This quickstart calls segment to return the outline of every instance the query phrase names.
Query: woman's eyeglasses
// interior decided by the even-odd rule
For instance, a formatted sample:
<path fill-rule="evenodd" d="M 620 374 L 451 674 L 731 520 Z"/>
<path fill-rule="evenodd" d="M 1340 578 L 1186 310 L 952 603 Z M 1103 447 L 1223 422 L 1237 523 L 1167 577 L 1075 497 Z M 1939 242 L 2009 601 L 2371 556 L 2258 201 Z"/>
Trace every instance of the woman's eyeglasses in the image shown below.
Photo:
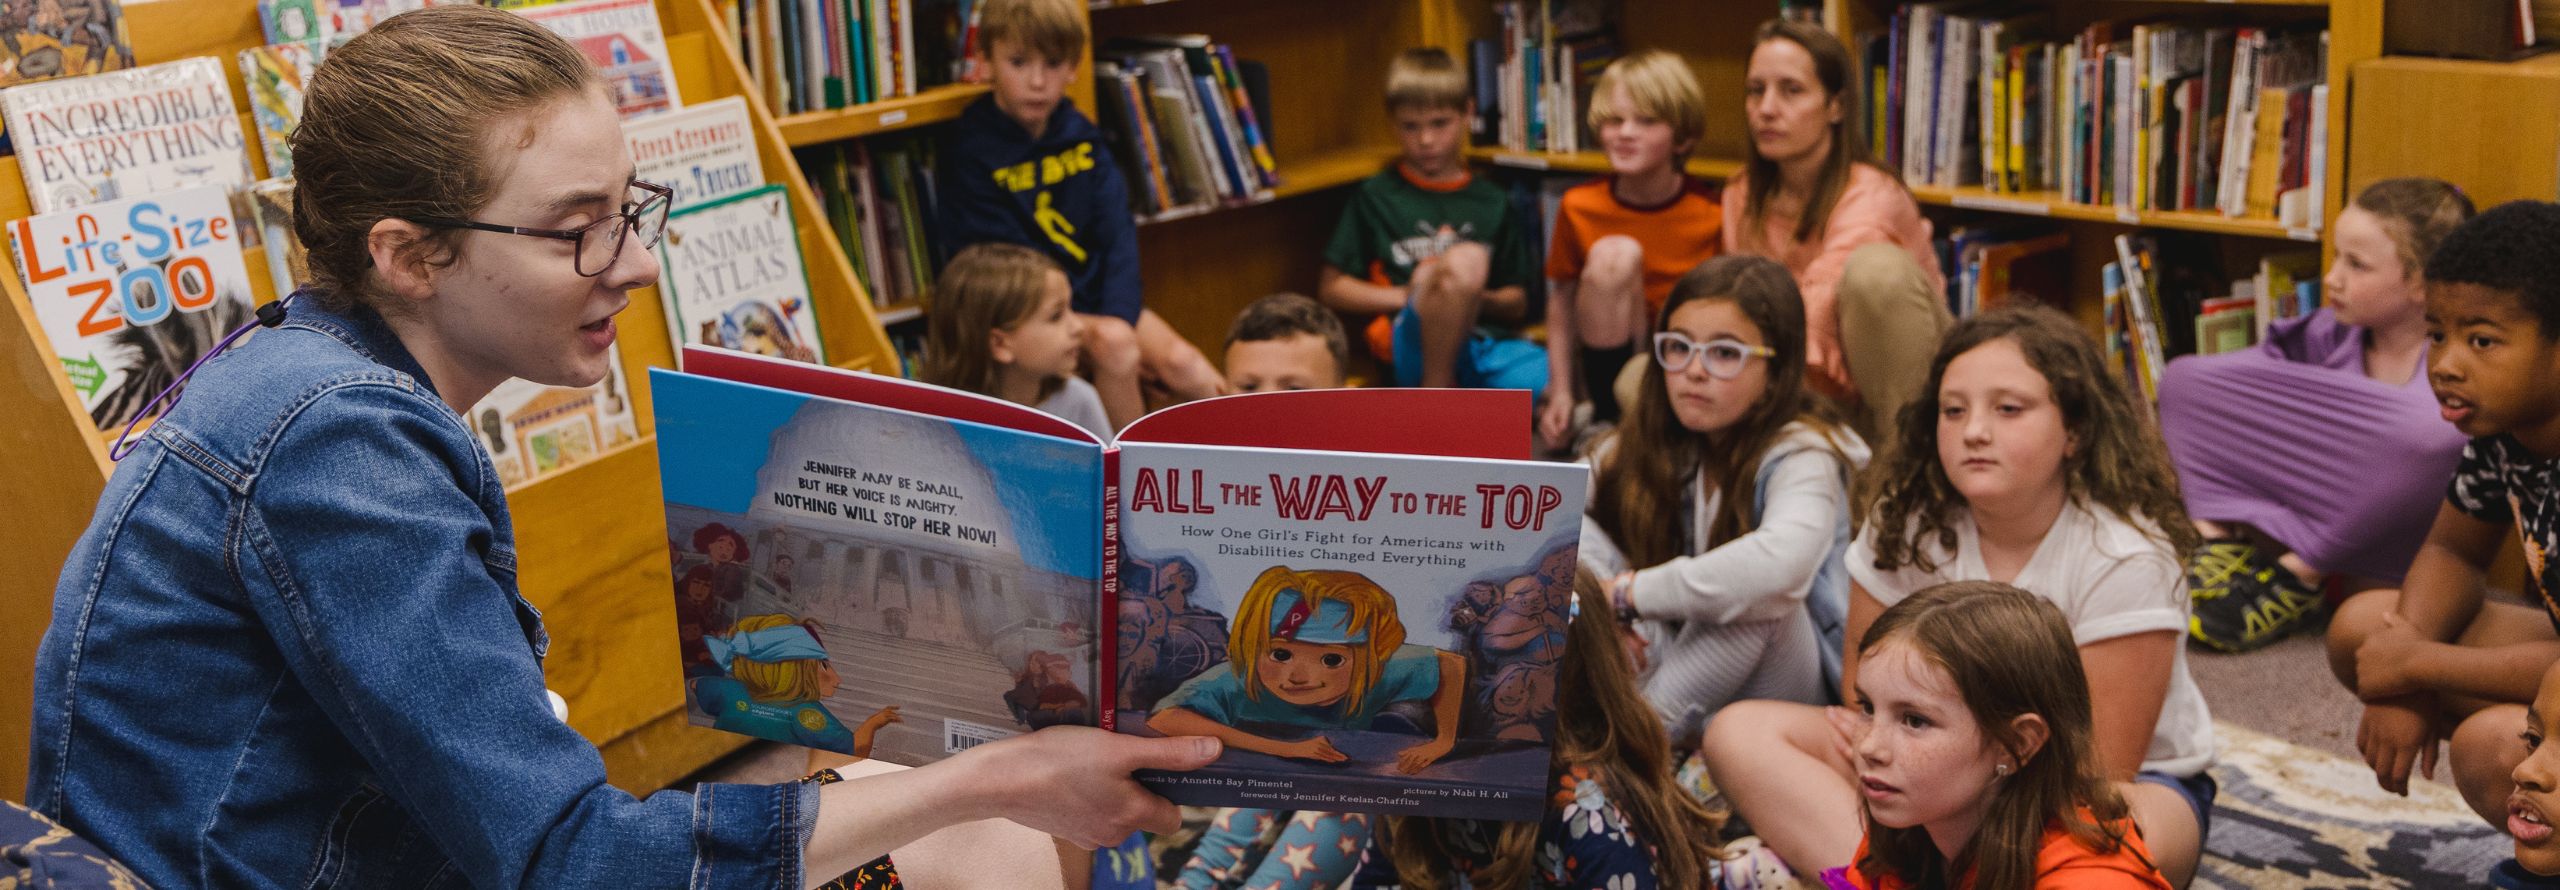
<path fill-rule="evenodd" d="M 612 266 L 629 238 L 636 234 L 643 249 L 653 248 L 662 237 L 674 194 L 670 187 L 634 179 L 629 182 L 630 193 L 620 209 L 578 229 L 563 230 L 499 225 L 459 219 L 430 217 L 413 218 L 411 222 L 432 227 L 465 229 L 557 239 L 576 243 L 575 268 L 580 276 L 596 277 Z"/>
<path fill-rule="evenodd" d="M 1680 372 L 1692 362 L 1700 362 L 1706 373 L 1718 379 L 1731 379 L 1741 374 L 1752 357 L 1773 358 L 1777 353 L 1769 347 L 1749 345 L 1734 339 L 1721 337 L 1701 343 L 1677 332 L 1662 332 L 1654 334 L 1653 353 L 1657 362 L 1667 374 Z"/>

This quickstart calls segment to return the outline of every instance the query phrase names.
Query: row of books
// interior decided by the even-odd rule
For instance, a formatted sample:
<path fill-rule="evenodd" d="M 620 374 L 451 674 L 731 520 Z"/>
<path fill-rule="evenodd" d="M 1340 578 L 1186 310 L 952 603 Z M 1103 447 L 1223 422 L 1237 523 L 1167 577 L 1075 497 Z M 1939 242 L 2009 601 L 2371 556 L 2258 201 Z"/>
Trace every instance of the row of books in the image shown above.
<path fill-rule="evenodd" d="M 732 9 L 731 34 L 741 35 L 739 49 L 768 105 L 785 114 L 822 111 L 913 95 L 928 88 L 977 77 L 971 58 L 981 0 L 740 0 Z"/>
<path fill-rule="evenodd" d="M 2102 20 L 2072 35 L 2046 40 L 2038 12 L 1978 14 L 1960 2 L 1930 2 L 1902 6 L 1886 31 L 1862 37 L 1871 106 L 1867 121 L 1873 153 L 1915 185 L 1978 186 L 1999 193 L 2051 192 L 2073 202 L 2155 211 L 2210 211 L 2233 217 L 2275 219 L 2298 229 L 2320 227 L 2327 158 L 2326 30 L 2207 26 L 2167 22 Z"/>
<path fill-rule="evenodd" d="M 1280 181 L 1270 141 L 1267 74 L 1259 63 L 1238 59 L 1229 47 L 1198 34 L 1117 38 L 1105 44 L 1095 61 L 1098 115 L 1128 184 L 1133 210 L 1142 218 L 1163 219 L 1268 199 Z"/>
<path fill-rule="evenodd" d="M 1501 30 L 1499 38 L 1470 41 L 1467 58 L 1478 112 L 1470 127 L 1478 142 L 1526 152 L 1578 152 L 1597 145 L 1582 123 L 1597 75 L 1620 54 L 1605 5 L 1587 0 L 1507 0 L 1492 5 Z"/>
<path fill-rule="evenodd" d="M 804 174 L 821 202 L 835 234 L 875 306 L 883 308 L 922 302 L 930 292 L 942 251 L 930 234 L 934 215 L 933 168 L 936 156 L 929 141 L 916 137 L 902 136 L 832 143 L 800 150 L 799 157 Z"/>
<path fill-rule="evenodd" d="M 1947 304 L 1952 316 L 1964 318 L 2017 301 L 2029 300 L 2059 307 L 2069 305 L 2072 295 L 2069 285 L 2069 236 L 2049 226 L 1958 227 L 1937 242 L 1942 268 L 1946 270 Z"/>
<path fill-rule="evenodd" d="M 2116 260 L 2102 267 L 2102 313 L 2108 362 L 2136 392 L 2154 403 L 2168 359 L 2187 354 L 2217 354 L 2249 348 L 2264 339 L 2271 323 L 2312 314 L 2322 305 L 2319 251 L 2297 251 L 2260 256 L 2250 277 L 2228 282 L 2209 281 L 2201 270 L 2222 267 L 2208 255 L 2212 242 L 2192 236 L 2131 233 L 2114 238 Z"/>

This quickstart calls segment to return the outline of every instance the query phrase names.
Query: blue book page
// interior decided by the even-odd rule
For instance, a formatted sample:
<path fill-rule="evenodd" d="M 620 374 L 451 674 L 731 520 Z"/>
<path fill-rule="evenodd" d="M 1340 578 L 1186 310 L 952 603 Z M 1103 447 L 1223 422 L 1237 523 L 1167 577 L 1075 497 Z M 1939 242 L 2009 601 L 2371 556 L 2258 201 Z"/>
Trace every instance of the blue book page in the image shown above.
<path fill-rule="evenodd" d="M 652 373 L 678 640 L 671 654 L 681 659 L 691 723 L 848 754 L 869 734 L 874 757 L 915 766 L 1044 725 L 1097 723 L 1096 638 L 1102 547 L 1103 448 L 1094 444 L 655 368 Z"/>
<path fill-rule="evenodd" d="M 1535 820 L 1544 812 L 1558 671 L 1562 661 L 1588 470 L 1571 464 L 1123 442 L 1120 463 L 1122 568 L 1115 632 L 1115 730 L 1136 735 L 1214 735 L 1226 741 L 1226 753 L 1205 769 L 1183 774 L 1141 774 L 1142 783 L 1180 804 Z"/>

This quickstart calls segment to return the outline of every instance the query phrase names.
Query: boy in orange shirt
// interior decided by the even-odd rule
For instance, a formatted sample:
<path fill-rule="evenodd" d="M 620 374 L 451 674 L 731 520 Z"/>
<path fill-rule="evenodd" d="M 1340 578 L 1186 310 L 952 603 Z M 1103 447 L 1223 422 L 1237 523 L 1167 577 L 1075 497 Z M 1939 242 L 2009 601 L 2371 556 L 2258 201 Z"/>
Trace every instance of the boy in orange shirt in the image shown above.
<path fill-rule="evenodd" d="M 1550 371 L 1547 396 L 1537 425 L 1542 439 L 1555 447 L 1571 442 L 1579 389 L 1589 389 L 1593 423 L 1615 423 L 1620 410 L 1612 385 L 1631 359 L 1646 349 L 1649 322 L 1679 276 L 1719 253 L 1722 210 L 1705 185 L 1685 175 L 1684 163 L 1704 133 L 1704 99 L 1694 74 L 1680 56 L 1648 49 L 1611 62 L 1595 83 L 1588 120 L 1606 154 L 1613 174 L 1569 189 L 1562 198 L 1548 255 L 1547 345 Z"/>

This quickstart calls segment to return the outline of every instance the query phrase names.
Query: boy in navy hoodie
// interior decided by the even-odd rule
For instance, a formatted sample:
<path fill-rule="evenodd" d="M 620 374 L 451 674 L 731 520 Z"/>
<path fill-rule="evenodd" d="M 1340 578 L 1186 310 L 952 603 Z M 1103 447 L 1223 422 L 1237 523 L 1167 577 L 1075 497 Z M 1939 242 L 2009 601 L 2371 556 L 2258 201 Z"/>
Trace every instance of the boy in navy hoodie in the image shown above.
<path fill-rule="evenodd" d="M 1142 304 L 1135 231 L 1125 184 L 1098 128 L 1063 96 L 1088 39 L 1077 0 L 987 0 L 978 33 L 993 90 L 966 108 L 952 128 L 935 174 L 941 232 L 948 251 L 994 240 L 1042 249 L 1066 271 L 1073 290 L 1072 307 L 1085 321 L 1084 360 L 1114 428 L 1125 425 L 1144 413 L 1143 379 L 1180 401 L 1220 394 L 1224 380 L 1198 349 Z"/>

